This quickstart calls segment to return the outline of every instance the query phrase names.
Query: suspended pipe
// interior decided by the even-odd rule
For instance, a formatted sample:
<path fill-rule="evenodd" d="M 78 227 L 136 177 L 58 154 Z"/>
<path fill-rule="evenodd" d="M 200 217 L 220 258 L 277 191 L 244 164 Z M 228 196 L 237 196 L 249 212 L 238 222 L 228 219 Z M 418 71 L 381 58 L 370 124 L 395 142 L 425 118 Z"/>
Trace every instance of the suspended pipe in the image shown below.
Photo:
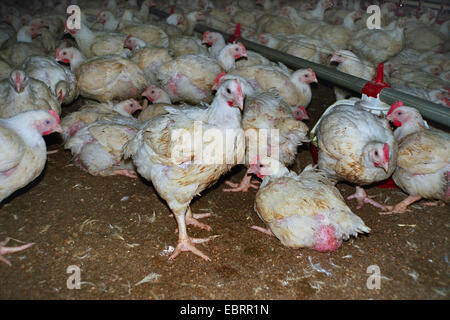
<path fill-rule="evenodd" d="M 242 42 L 247 49 L 255 51 L 261 54 L 270 60 L 274 61 L 278 61 L 293 69 L 312 68 L 318 77 L 343 87 L 347 89 L 361 93 L 368 81 L 339 71 L 333 68 L 290 55 L 254 42 L 239 38 L 239 41 Z M 450 128 L 450 108 L 429 101 L 391 88 L 383 88 L 379 96 L 380 100 L 388 104 L 391 104 L 397 101 L 402 101 L 407 105 L 417 108 L 424 117 L 431 120 L 444 125 Z M 200 33 L 207 31 L 211 31 L 221 33 L 227 40 L 231 35 L 220 30 L 197 23 L 194 30 Z M 170 15 L 153 7 L 151 7 L 149 12 L 162 18 L 166 18 Z"/>

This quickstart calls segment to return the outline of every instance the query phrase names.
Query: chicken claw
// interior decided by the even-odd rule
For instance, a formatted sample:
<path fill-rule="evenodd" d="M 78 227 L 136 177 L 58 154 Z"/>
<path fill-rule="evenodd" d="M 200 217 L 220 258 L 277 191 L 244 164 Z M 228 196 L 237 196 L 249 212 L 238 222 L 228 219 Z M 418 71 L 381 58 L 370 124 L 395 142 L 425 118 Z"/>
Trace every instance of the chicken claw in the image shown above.
<path fill-rule="evenodd" d="M 360 209 L 364 204 L 370 204 L 374 206 L 383 210 L 384 211 L 389 210 L 387 206 L 381 204 L 372 199 L 376 196 L 368 196 L 364 190 L 364 189 L 360 187 L 356 187 L 356 192 L 353 194 L 347 197 L 347 200 L 356 199 L 358 204 L 356 209 Z"/>
<path fill-rule="evenodd" d="M 191 208 L 189 207 L 186 212 L 185 221 L 186 225 L 193 225 L 199 228 L 204 229 L 211 232 L 212 228 L 208 225 L 200 222 L 196 219 L 200 219 L 205 218 L 211 216 L 211 213 L 204 213 L 200 214 L 192 213 Z"/>
<path fill-rule="evenodd" d="M 252 226 L 251 228 L 255 230 L 259 231 L 266 234 L 270 236 L 275 236 L 272 231 L 268 228 L 265 228 L 257 226 Z"/>
<path fill-rule="evenodd" d="M 211 259 L 193 245 L 196 243 L 203 243 L 208 241 L 212 239 L 210 238 L 192 238 L 188 237 L 187 239 L 183 239 L 179 240 L 179 241 L 176 248 L 173 253 L 169 258 L 169 260 L 174 260 L 181 252 L 185 252 L 189 251 L 199 256 L 203 259 L 207 261 L 211 261 Z"/>
<path fill-rule="evenodd" d="M 124 169 L 125 170 L 118 170 L 114 171 L 111 175 L 122 175 L 133 179 L 137 179 L 138 177 L 136 172 L 132 170 L 128 170 Z"/>
<path fill-rule="evenodd" d="M 387 211 L 386 212 L 382 212 L 378 213 L 381 215 L 385 215 L 397 213 L 401 213 L 410 212 L 411 210 L 406 208 L 409 206 L 409 205 L 421 199 L 423 197 L 419 196 L 410 196 L 405 199 L 396 205 L 394 206 L 386 206 Z"/>
<path fill-rule="evenodd" d="M 246 175 L 239 184 L 233 183 L 230 181 L 225 181 L 226 184 L 232 187 L 232 188 L 223 189 L 223 192 L 246 192 L 251 188 L 258 190 L 259 188 L 260 181 L 255 180 L 251 181 L 252 177 L 251 175 Z"/>
<path fill-rule="evenodd" d="M 5 247 L 5 245 L 9 242 L 10 238 L 6 238 L 3 242 L 0 242 L 0 262 L 3 262 L 10 266 L 12 265 L 10 261 L 3 257 L 3 255 L 19 252 L 24 250 L 34 245 L 34 243 L 29 243 L 21 246 L 13 247 Z"/>

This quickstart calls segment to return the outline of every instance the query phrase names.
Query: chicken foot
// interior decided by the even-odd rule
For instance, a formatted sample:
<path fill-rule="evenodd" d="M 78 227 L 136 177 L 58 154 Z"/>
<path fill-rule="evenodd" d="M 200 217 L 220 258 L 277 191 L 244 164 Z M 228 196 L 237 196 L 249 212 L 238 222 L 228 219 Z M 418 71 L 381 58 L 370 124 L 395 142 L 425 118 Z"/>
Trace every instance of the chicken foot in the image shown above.
<path fill-rule="evenodd" d="M 347 200 L 356 199 L 358 204 L 356 209 L 360 209 L 364 204 L 370 204 L 376 207 L 385 211 L 388 210 L 388 206 L 383 205 L 379 203 L 372 199 L 376 196 L 368 196 L 363 188 L 359 187 L 356 187 L 356 192 L 353 194 L 347 197 Z"/>
<path fill-rule="evenodd" d="M 205 213 L 192 213 L 192 211 L 190 207 L 189 206 L 186 212 L 185 219 L 186 226 L 187 225 L 192 225 L 202 229 L 209 231 L 213 230 L 212 229 L 209 225 L 199 222 L 198 219 L 206 218 L 211 216 L 211 212 Z M 172 213 L 169 217 L 173 217 Z M 176 229 L 175 232 L 178 232 L 178 229 Z"/>
<path fill-rule="evenodd" d="M 211 261 L 212 260 L 198 249 L 196 248 L 194 244 L 207 242 L 207 241 L 211 240 L 211 237 L 207 238 L 192 238 L 187 235 L 186 225 L 185 218 L 185 214 L 174 213 L 178 226 L 179 233 L 178 243 L 176 248 L 172 254 L 169 258 L 169 260 L 174 260 L 181 252 L 185 252 L 189 251 L 199 256 L 203 259 L 207 261 Z"/>
<path fill-rule="evenodd" d="M 265 228 L 257 226 L 253 225 L 255 226 L 251 226 L 252 229 L 259 231 L 266 234 L 270 236 L 275 236 L 272 231 L 268 228 Z"/>
<path fill-rule="evenodd" d="M 409 205 L 421 199 L 423 197 L 419 196 L 408 196 L 408 197 L 399 203 L 394 206 L 386 206 L 386 207 L 388 211 L 378 213 L 384 215 L 392 214 L 397 213 L 404 213 L 411 210 L 406 208 L 409 206 Z"/>
<path fill-rule="evenodd" d="M 122 175 L 133 179 L 137 179 L 138 177 L 135 171 L 131 170 L 124 169 L 122 170 L 117 170 L 112 172 L 111 175 Z"/>
<path fill-rule="evenodd" d="M 0 262 L 3 262 L 10 266 L 12 265 L 10 261 L 3 257 L 3 255 L 19 252 L 24 250 L 34 245 L 34 243 L 29 243 L 21 246 L 13 247 L 5 247 L 5 245 L 9 242 L 10 238 L 6 238 L 3 242 L 0 242 Z"/>
<path fill-rule="evenodd" d="M 252 175 L 248 173 L 248 169 L 245 175 L 239 184 L 234 183 L 230 181 L 225 181 L 226 184 L 232 187 L 233 188 L 228 188 L 221 190 L 224 192 L 246 192 L 251 188 L 258 190 L 259 188 L 260 181 L 254 180 L 252 182 Z"/>

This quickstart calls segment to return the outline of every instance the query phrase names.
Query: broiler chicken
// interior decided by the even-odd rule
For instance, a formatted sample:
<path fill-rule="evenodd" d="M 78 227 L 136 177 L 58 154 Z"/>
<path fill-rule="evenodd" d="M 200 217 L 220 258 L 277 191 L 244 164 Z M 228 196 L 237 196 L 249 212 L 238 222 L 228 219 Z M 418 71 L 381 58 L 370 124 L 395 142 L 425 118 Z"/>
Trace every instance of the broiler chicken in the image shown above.
<path fill-rule="evenodd" d="M 308 127 L 299 119 L 295 119 L 289 105 L 281 98 L 276 89 L 271 89 L 267 92 L 257 93 L 246 98 L 244 112 L 242 120 L 242 126 L 246 134 L 249 139 L 246 143 L 246 163 L 248 167 L 252 160 L 259 154 L 265 154 L 272 157 L 276 157 L 280 162 L 287 166 L 291 165 L 294 161 L 297 154 L 297 147 L 304 142 L 310 141 L 307 137 Z M 257 189 L 257 185 L 251 181 L 250 168 L 240 183 L 236 184 L 229 181 L 225 183 L 232 187 L 222 191 L 235 192 L 247 192 L 250 187 Z M 258 150 L 258 146 L 264 150 Z"/>
<path fill-rule="evenodd" d="M 208 257 L 193 245 L 197 243 L 202 243 L 210 239 L 195 239 L 188 236 L 186 229 L 186 224 L 192 224 L 210 230 L 210 227 L 201 223 L 196 219 L 207 215 L 194 215 L 189 206 L 193 198 L 215 182 L 235 164 L 243 158 L 244 150 L 244 138 L 241 123 L 241 114 L 239 109 L 243 108 L 244 95 L 239 80 L 230 80 L 224 82 L 219 89 L 211 105 L 206 109 L 194 108 L 183 110 L 170 110 L 170 114 L 157 117 L 147 121 L 145 125 L 125 147 L 125 156 L 131 156 L 139 174 L 152 182 L 159 195 L 166 200 L 176 219 L 178 226 L 179 239 L 177 247 L 169 259 L 174 259 L 183 251 L 190 251 L 204 259 L 210 261 Z M 195 123 L 202 126 L 202 133 L 193 140 L 194 128 Z M 197 145 L 193 146 L 186 139 L 193 141 Z M 212 131 L 218 135 L 211 136 Z M 198 151 L 201 146 L 202 151 Z"/>
<path fill-rule="evenodd" d="M 273 87 L 277 89 L 284 100 L 291 106 L 297 107 L 299 105 L 305 108 L 309 105 L 312 97 L 310 83 L 314 82 L 318 82 L 315 74 L 312 69 L 300 69 L 290 74 L 282 68 L 274 66 L 263 65 L 261 66 L 251 66 L 233 70 L 228 73 L 243 77 L 252 83 L 256 83 L 256 86 L 266 91 Z"/>
<path fill-rule="evenodd" d="M 402 102 L 394 103 L 388 113 L 387 119 L 391 121 L 397 128 L 394 132 L 395 137 L 399 144 L 397 163 L 397 167 L 393 175 L 394 182 L 404 191 L 410 196 L 394 206 L 389 206 L 387 211 L 381 214 L 402 213 L 408 211 L 407 207 L 411 204 L 423 198 L 428 199 L 436 199 L 441 200 L 447 203 L 450 202 L 450 134 L 433 128 L 427 128 L 419 112 L 415 109 L 410 107 L 404 106 Z"/>
<path fill-rule="evenodd" d="M 59 116 L 61 112 L 61 107 L 59 102 L 44 82 L 30 77 L 22 70 L 14 70 L 11 73 L 9 78 L 0 81 L 0 117 L 9 117 L 25 111 L 42 109 L 45 110 L 54 110 Z"/>
<path fill-rule="evenodd" d="M 48 86 L 54 96 L 58 99 L 59 103 L 63 103 L 68 104 L 77 98 L 79 93 L 77 85 L 77 81 L 75 75 L 67 68 L 59 64 L 49 57 L 43 56 L 29 56 L 24 62 L 23 69 L 28 76 L 43 82 Z"/>
<path fill-rule="evenodd" d="M 357 237 L 358 233 L 369 233 L 370 230 L 359 217 L 355 215 L 345 203 L 338 189 L 334 186 L 334 182 L 329 180 L 325 173 L 309 165 L 299 175 L 289 170 L 281 163 L 274 159 L 263 157 L 254 162 L 251 166 L 251 172 L 256 174 L 263 179 L 261 187 L 256 195 L 255 210 L 268 228 L 253 226 L 253 229 L 275 236 L 286 246 L 294 248 L 302 248 L 306 247 L 321 252 L 335 251 L 341 246 L 342 240 L 346 240 L 351 236 Z"/>
<path fill-rule="evenodd" d="M 169 96 L 164 90 L 153 85 L 151 85 L 143 92 L 142 96 L 146 97 L 153 104 L 147 106 L 145 101 L 143 110 L 139 113 L 138 120 L 142 122 L 146 121 L 160 115 L 168 114 L 169 112 L 165 107 L 176 108 L 191 108 L 191 106 L 183 105 L 173 105 Z"/>
<path fill-rule="evenodd" d="M 360 78 L 365 79 L 369 81 L 373 79 L 375 75 L 375 68 L 368 62 L 360 59 L 352 52 L 348 50 L 337 50 L 330 59 L 330 63 L 334 62 L 338 62 L 337 70 L 346 73 L 353 75 Z M 346 90 L 336 87 L 334 88 L 335 95 L 337 100 L 345 99 L 348 95 L 352 94 Z"/>
<path fill-rule="evenodd" d="M 356 193 L 347 198 L 357 200 L 359 209 L 366 202 L 386 211 L 385 206 L 368 197 L 360 185 L 368 185 L 389 178 L 395 170 L 397 158 L 397 145 L 387 120 L 379 118 L 360 107 L 346 104 L 343 99 L 343 104 L 338 104 L 323 115 L 316 127 L 317 140 L 319 149 L 318 158 L 319 168 L 334 178 L 347 181 L 357 185 Z"/>
<path fill-rule="evenodd" d="M 87 60 L 77 48 L 67 48 L 63 49 L 59 49 L 56 54 L 56 60 L 69 64 L 77 79 L 78 86 L 81 96 L 102 102 L 106 102 L 114 100 L 122 100 L 139 97 L 143 90 L 148 86 L 148 82 L 143 72 L 138 65 L 131 61 L 118 56 L 109 56 L 95 57 Z"/>
<path fill-rule="evenodd" d="M 63 140 L 66 141 L 71 137 L 79 130 L 96 121 L 105 120 L 112 121 L 118 118 L 131 118 L 131 115 L 138 110 L 142 110 L 142 106 L 134 99 L 129 99 L 116 104 L 108 103 L 89 103 L 81 107 L 80 110 L 71 113 L 64 117 L 61 122 Z"/>
<path fill-rule="evenodd" d="M 205 55 L 184 55 L 177 58 L 162 65 L 158 70 L 157 77 L 163 90 L 167 92 L 173 102 L 177 102 L 181 100 L 193 104 L 197 104 L 202 101 L 207 102 L 211 101 L 212 97 L 212 86 L 217 75 L 222 71 L 232 70 L 235 66 L 235 60 L 246 55 L 245 47 L 240 43 L 226 45 L 221 51 L 217 60 Z"/>
<path fill-rule="evenodd" d="M 123 45 L 126 35 L 118 33 L 104 32 L 94 32 L 89 29 L 89 27 L 81 23 L 81 29 L 70 29 L 66 23 L 65 31 L 71 34 L 75 39 L 79 49 L 85 56 L 89 58 L 97 56 L 102 56 L 116 54 L 120 55 L 122 54 L 126 55 L 128 49 L 124 49 Z"/>
<path fill-rule="evenodd" d="M 137 178 L 132 161 L 123 159 L 123 146 L 133 138 L 139 128 L 139 123 L 132 117 L 117 118 L 112 121 L 97 121 L 77 131 L 65 144 L 65 149 L 70 149 L 74 156 L 73 159 L 77 166 L 86 171 L 92 175 L 108 176 L 115 175 L 123 175 L 132 178 Z"/>
<path fill-rule="evenodd" d="M 349 45 L 353 52 L 375 64 L 381 63 L 398 54 L 404 47 L 404 29 L 398 26 L 398 21 L 395 21 L 388 26 L 382 29 L 362 29 L 355 34 L 349 42 Z"/>
<path fill-rule="evenodd" d="M 156 74 L 160 66 L 167 62 L 171 61 L 172 57 L 169 52 L 169 49 L 167 48 L 148 46 L 144 41 L 129 35 L 124 42 L 124 46 L 131 50 L 131 54 L 130 60 L 136 63 L 144 73 L 149 83 L 157 83 L 157 79 Z"/>
<path fill-rule="evenodd" d="M 53 132 L 61 132 L 58 115 L 53 111 L 36 110 L 24 112 L 9 118 L 0 119 L 0 202 L 17 190 L 25 186 L 39 176 L 44 168 L 47 156 L 45 142 L 42 136 L 47 135 Z M 0 244 L 0 262 L 3 262 L 11 266 L 11 264 L 3 255 L 21 251 L 34 245 L 31 243 L 17 247 L 5 247 L 8 239 Z"/>

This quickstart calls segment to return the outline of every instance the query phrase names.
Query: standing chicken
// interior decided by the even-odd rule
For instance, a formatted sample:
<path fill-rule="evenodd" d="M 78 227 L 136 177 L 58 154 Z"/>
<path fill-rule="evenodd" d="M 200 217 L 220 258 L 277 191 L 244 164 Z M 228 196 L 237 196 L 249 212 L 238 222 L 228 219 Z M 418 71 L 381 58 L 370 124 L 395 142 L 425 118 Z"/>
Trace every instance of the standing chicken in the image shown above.
<path fill-rule="evenodd" d="M 296 248 L 308 247 L 320 252 L 336 251 L 340 246 L 343 240 L 347 240 L 351 235 L 356 236 L 360 233 L 367 233 L 371 231 L 359 217 L 355 215 L 345 203 L 339 191 L 323 172 L 314 168 L 310 165 L 298 175 L 288 169 L 281 163 L 274 159 L 263 157 L 251 165 L 251 171 L 263 179 L 260 189 L 256 195 L 255 210 L 260 218 L 264 221 L 268 228 L 253 226 L 253 229 L 275 236 L 286 246 Z"/>
<path fill-rule="evenodd" d="M 426 128 L 421 115 L 416 109 L 410 107 L 404 106 L 402 102 L 396 102 L 389 111 L 387 118 L 392 121 L 394 125 L 398 127 L 394 132 L 395 137 L 399 144 L 397 167 L 394 173 L 393 178 L 396 184 L 409 195 L 408 197 L 393 207 L 388 207 L 389 211 L 381 214 L 400 213 L 407 211 L 407 206 L 423 198 L 428 199 L 438 199 L 448 203 L 450 200 L 450 134 L 433 128 Z"/>
<path fill-rule="evenodd" d="M 17 190 L 23 187 L 40 175 L 45 166 L 47 154 L 45 142 L 42 136 L 55 132 L 61 132 L 58 115 L 53 111 L 35 110 L 37 111 L 27 111 L 9 118 L 0 119 L 0 202 Z M 12 248 L 5 247 L 7 241 L 0 243 L 0 261 L 10 265 L 10 263 L 3 255 L 20 251 L 30 247 L 32 243 L 18 247 Z"/>
<path fill-rule="evenodd" d="M 159 195 L 166 200 L 177 221 L 179 237 L 178 244 L 170 259 L 174 259 L 183 251 L 190 251 L 206 260 L 211 261 L 208 257 L 195 247 L 194 244 L 208 241 L 210 239 L 197 239 L 191 238 L 187 235 L 186 224 L 192 224 L 210 231 L 210 227 L 199 222 L 195 218 L 201 218 L 210 214 L 196 215 L 192 213 L 189 205 L 193 198 L 208 187 L 213 184 L 238 161 L 243 158 L 244 147 L 240 108 L 242 110 L 244 97 L 239 80 L 230 80 L 223 83 L 210 106 L 206 109 L 194 108 L 182 110 L 170 109 L 170 114 L 157 117 L 149 120 L 130 142 L 124 148 L 125 156 L 131 156 L 139 174 L 152 182 Z M 199 137 L 195 132 L 199 124 L 203 127 Z"/>
<path fill-rule="evenodd" d="M 344 180 L 359 185 L 368 185 L 389 178 L 395 169 L 397 158 L 397 145 L 387 120 L 381 119 L 357 106 L 345 104 L 338 104 L 322 117 L 316 128 L 317 140 L 319 149 L 318 160 L 319 168 L 338 180 Z M 361 187 L 356 187 L 356 192 L 347 199 L 357 199 L 359 209 L 365 202 L 385 210 L 385 206 L 378 203 L 369 197 Z"/>

